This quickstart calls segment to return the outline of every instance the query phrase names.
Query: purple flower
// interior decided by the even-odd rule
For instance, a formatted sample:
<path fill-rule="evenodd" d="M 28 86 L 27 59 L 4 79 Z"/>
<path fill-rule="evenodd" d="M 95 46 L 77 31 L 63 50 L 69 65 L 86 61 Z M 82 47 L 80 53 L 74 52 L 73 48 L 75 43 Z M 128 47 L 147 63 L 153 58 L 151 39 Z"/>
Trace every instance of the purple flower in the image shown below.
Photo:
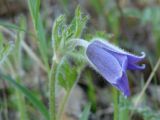
<path fill-rule="evenodd" d="M 92 41 L 88 46 L 86 50 L 86 54 L 89 61 L 94 68 L 112 85 L 116 87 L 119 90 L 126 96 L 128 96 L 130 95 L 130 91 L 127 76 L 126 71 L 127 69 L 132 70 L 143 70 L 145 67 L 145 65 L 139 66 L 137 63 L 143 59 L 144 59 L 145 55 L 145 54 L 143 51 L 141 56 L 137 56 L 123 50 L 117 47 L 116 47 L 109 43 L 98 38 L 98 39 Z"/>

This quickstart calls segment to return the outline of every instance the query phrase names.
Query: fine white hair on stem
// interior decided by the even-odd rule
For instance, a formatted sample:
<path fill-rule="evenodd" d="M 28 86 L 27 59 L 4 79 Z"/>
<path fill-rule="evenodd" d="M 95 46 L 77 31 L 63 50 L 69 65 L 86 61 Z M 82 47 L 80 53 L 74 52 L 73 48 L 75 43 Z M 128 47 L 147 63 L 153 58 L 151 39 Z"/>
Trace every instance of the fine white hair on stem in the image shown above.
<path fill-rule="evenodd" d="M 75 38 L 76 39 L 71 39 L 69 42 L 69 43 L 74 44 L 75 48 L 77 46 L 84 46 L 82 47 L 87 48 L 89 44 L 89 42 L 83 39 Z"/>

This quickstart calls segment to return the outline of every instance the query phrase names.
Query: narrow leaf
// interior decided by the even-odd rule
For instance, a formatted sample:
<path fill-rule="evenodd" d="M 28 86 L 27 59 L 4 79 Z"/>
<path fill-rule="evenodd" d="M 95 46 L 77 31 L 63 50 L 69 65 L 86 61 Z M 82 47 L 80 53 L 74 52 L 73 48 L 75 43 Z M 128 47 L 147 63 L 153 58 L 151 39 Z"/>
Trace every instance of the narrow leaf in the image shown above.
<path fill-rule="evenodd" d="M 49 120 L 49 115 L 47 110 L 43 103 L 35 97 L 36 96 L 32 94 L 31 91 L 30 91 L 26 88 L 18 83 L 12 78 L 9 76 L 5 75 L 1 73 L 0 72 L 0 76 L 2 79 L 7 81 L 15 87 L 17 88 L 15 89 L 17 89 L 25 95 L 28 99 L 29 101 L 30 99 L 30 101 L 43 115 L 46 120 Z"/>
<path fill-rule="evenodd" d="M 8 22 L 2 21 L 0 21 L 0 26 L 2 26 L 8 29 L 10 29 L 15 30 L 20 32 L 21 31 L 22 31 L 32 36 L 34 36 L 34 34 L 30 32 L 29 32 L 22 28 L 14 24 Z"/>
<path fill-rule="evenodd" d="M 39 9 L 40 5 L 40 0 L 35 0 L 37 1 L 33 0 L 28 0 L 28 3 L 30 11 L 32 17 L 33 25 L 34 23 L 34 28 L 36 32 L 37 37 L 39 45 L 39 49 L 43 60 L 47 68 L 48 70 L 49 68 L 48 62 L 48 58 L 47 43 L 45 33 L 44 27 L 42 22 L 42 18 L 41 18 Z"/>
<path fill-rule="evenodd" d="M 83 112 L 82 113 L 82 114 L 79 120 L 88 120 L 89 115 L 90 111 L 91 105 L 89 102 L 85 107 Z"/>

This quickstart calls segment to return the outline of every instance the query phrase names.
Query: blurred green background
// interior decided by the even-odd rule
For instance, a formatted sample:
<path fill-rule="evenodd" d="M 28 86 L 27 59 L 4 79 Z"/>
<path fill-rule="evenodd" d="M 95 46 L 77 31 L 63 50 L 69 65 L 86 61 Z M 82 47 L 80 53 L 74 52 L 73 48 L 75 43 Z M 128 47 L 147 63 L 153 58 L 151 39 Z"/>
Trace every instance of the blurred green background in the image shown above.
<path fill-rule="evenodd" d="M 34 23 L 31 16 L 27 0 L 0 0 L 0 41 L 4 43 L 4 45 L 11 42 L 15 42 L 13 38 L 14 38 L 18 41 L 24 40 L 25 42 L 17 42 L 16 47 L 10 54 L 8 59 L 5 60 L 4 64 L 0 64 L 0 70 L 16 78 L 17 82 L 29 89 L 33 94 L 44 103 L 44 105 L 48 107 L 48 90 L 47 86 L 48 84 L 46 70 L 40 59 L 40 54 L 46 51 L 47 60 L 43 59 L 51 64 L 52 55 L 51 36 L 53 23 L 56 18 L 61 15 L 66 15 L 66 22 L 69 23 L 73 19 L 76 7 L 79 5 L 85 16 L 90 16 L 82 33 L 81 38 L 88 40 L 95 37 L 101 37 L 132 53 L 139 54 L 143 50 L 146 54 L 146 59 L 142 62 L 146 64 L 146 68 L 143 72 L 132 71 L 128 71 L 128 77 L 130 82 L 131 92 L 131 96 L 126 100 L 120 97 L 119 100 L 122 101 L 120 105 L 120 110 L 129 109 L 129 115 L 131 120 L 160 120 L 160 69 L 159 65 L 160 47 L 160 0 L 41 0 L 40 7 L 40 13 L 43 29 L 39 28 L 39 23 L 37 29 L 43 30 L 41 34 L 35 35 Z M 113 119 L 113 106 L 111 90 L 112 87 L 97 73 L 90 67 L 86 64 L 80 71 L 78 82 L 74 88 L 66 107 L 66 111 L 63 117 L 64 120 L 78 120 L 81 113 L 87 103 L 91 101 L 91 109 L 88 120 L 109 120 Z M 20 95 L 22 93 L 16 92 L 15 86 L 19 87 L 14 83 L 10 84 L 6 81 L 0 80 L 0 120 L 21 120 L 24 116 L 20 119 L 19 110 L 24 110 L 23 107 L 24 107 L 28 115 L 27 119 L 32 120 L 43 120 L 42 114 L 35 109 L 31 103 L 34 101 L 31 96 L 32 102 Z M 139 93 L 143 91 L 145 83 L 146 83 L 151 73 L 153 74 L 143 96 L 138 103 L 138 105 L 135 109 L 134 104 Z M 37 39 L 44 39 L 47 46 L 47 50 L 39 51 Z M 60 100 L 66 92 L 62 90 L 57 94 L 57 99 Z M 26 101 L 25 107 L 20 103 L 17 108 L 17 100 Z M 34 104 L 42 107 L 42 112 L 45 113 L 42 106 L 38 102 Z M 31 95 L 21 88 L 24 94 Z M 70 60 L 71 64 L 76 66 L 75 63 Z M 20 54 L 18 49 L 22 49 Z M 1 52 L 3 47 L 1 44 Z"/>

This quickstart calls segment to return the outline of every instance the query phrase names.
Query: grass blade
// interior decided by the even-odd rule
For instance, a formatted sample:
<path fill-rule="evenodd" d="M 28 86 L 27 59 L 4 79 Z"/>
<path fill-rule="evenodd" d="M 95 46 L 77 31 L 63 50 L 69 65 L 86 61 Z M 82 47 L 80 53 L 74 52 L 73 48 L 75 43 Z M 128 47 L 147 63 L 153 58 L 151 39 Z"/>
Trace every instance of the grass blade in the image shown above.
<path fill-rule="evenodd" d="M 2 79 L 7 81 L 14 86 L 27 97 L 30 102 L 41 112 L 39 113 L 42 113 L 45 119 L 48 120 L 49 119 L 49 115 L 47 110 L 43 103 L 39 100 L 26 88 L 18 83 L 12 78 L 9 76 L 5 75 L 1 73 L 0 72 L 0 76 Z"/>
<path fill-rule="evenodd" d="M 34 23 L 34 28 L 36 32 L 37 37 L 39 45 L 39 49 L 45 65 L 46 65 L 46 66 L 49 71 L 48 56 L 47 47 L 47 43 L 45 35 L 45 31 L 42 23 L 42 19 L 41 19 L 39 11 L 40 5 L 40 0 L 28 0 L 28 3 L 30 11 L 32 17 L 33 25 Z"/>
<path fill-rule="evenodd" d="M 35 37 L 33 33 L 29 32 L 22 28 L 21 28 L 18 26 L 14 24 L 8 22 L 2 21 L 0 21 L 0 28 L 2 25 L 2 27 L 14 30 L 21 32 L 21 31 L 26 33 L 32 36 L 33 37 Z"/>
<path fill-rule="evenodd" d="M 83 113 L 82 111 L 82 115 L 80 119 L 78 120 L 88 120 L 89 115 L 90 111 L 91 105 L 89 102 L 85 107 Z"/>

